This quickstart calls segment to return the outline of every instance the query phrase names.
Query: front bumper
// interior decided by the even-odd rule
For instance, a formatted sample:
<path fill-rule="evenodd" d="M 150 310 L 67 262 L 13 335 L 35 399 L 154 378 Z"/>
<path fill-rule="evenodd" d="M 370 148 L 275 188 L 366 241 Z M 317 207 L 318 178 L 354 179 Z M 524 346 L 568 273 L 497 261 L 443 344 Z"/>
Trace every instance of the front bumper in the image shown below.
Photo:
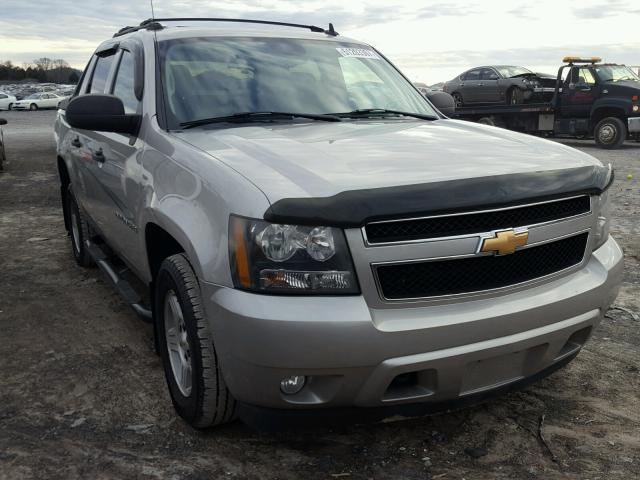
<path fill-rule="evenodd" d="M 640 132 L 640 117 L 629 117 L 628 120 L 628 132 L 631 133 L 636 133 Z"/>
<path fill-rule="evenodd" d="M 611 237 L 579 271 L 548 283 L 498 297 L 460 301 L 449 304 L 410 308 L 406 305 L 384 310 L 370 309 L 362 296 L 328 297 L 306 297 L 258 295 L 202 282 L 201 287 L 225 381 L 235 397 L 243 403 L 280 409 L 362 406 L 372 407 L 417 402 L 446 402 L 489 392 L 534 376 L 578 352 L 615 298 L 622 277 L 623 255 L 617 244 Z M 283 395 L 279 388 L 281 379 L 291 375 L 305 375 L 309 378 L 303 390 L 294 395 Z"/>

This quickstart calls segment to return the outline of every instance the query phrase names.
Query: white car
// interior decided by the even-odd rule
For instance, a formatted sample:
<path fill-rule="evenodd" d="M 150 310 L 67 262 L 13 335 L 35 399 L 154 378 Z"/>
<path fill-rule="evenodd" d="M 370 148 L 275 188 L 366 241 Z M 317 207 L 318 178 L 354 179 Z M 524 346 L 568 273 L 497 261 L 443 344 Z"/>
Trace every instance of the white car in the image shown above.
<path fill-rule="evenodd" d="M 58 108 L 61 102 L 67 99 L 67 96 L 62 96 L 49 92 L 47 93 L 35 93 L 13 103 L 13 109 L 18 110 L 35 110 L 47 108 Z"/>
<path fill-rule="evenodd" d="M 10 94 L 4 92 L 0 92 L 0 110 L 11 110 L 16 102 L 17 101 L 16 97 Z"/>

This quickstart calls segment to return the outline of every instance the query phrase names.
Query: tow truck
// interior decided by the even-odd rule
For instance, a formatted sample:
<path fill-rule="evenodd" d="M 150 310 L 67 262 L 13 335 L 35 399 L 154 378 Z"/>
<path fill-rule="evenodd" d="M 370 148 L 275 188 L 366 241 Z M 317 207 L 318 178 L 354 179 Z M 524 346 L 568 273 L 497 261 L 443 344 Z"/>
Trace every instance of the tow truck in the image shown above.
<path fill-rule="evenodd" d="M 584 138 L 594 138 L 597 145 L 606 149 L 619 148 L 630 137 L 640 142 L 640 77 L 630 68 L 624 65 L 605 63 L 598 57 L 581 58 L 568 56 L 563 59 L 563 65 L 559 68 L 553 97 L 550 102 L 512 105 L 488 105 L 456 108 L 452 117 L 523 132 L 550 136 Z"/>

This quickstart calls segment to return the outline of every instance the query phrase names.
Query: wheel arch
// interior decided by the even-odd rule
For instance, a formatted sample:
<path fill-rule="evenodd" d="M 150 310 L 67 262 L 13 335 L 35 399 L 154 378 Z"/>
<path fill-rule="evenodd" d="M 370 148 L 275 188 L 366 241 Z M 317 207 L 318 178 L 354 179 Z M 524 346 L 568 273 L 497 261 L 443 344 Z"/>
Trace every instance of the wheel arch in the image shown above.
<path fill-rule="evenodd" d="M 621 119 L 623 122 L 626 121 L 627 116 L 625 110 L 622 106 L 608 105 L 602 105 L 598 106 L 594 106 L 591 116 L 590 123 L 590 128 L 592 133 L 598 123 L 605 118 L 610 117 L 615 117 Z"/>

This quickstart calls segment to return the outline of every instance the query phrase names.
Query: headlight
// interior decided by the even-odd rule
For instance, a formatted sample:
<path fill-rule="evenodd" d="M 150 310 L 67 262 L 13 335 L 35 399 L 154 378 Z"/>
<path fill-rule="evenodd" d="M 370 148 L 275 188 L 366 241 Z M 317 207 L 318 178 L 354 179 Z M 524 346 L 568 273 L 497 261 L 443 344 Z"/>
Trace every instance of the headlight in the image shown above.
<path fill-rule="evenodd" d="M 357 281 L 343 231 L 335 228 L 322 226 L 300 226 L 268 223 L 264 221 L 231 216 L 229 227 L 230 262 L 235 288 L 270 293 L 307 294 L 359 294 Z"/>
<path fill-rule="evenodd" d="M 597 196 L 596 203 L 597 222 L 594 234 L 595 239 L 594 250 L 602 246 L 609 238 L 610 224 L 610 206 L 609 189 L 608 189 L 598 197 Z"/>

